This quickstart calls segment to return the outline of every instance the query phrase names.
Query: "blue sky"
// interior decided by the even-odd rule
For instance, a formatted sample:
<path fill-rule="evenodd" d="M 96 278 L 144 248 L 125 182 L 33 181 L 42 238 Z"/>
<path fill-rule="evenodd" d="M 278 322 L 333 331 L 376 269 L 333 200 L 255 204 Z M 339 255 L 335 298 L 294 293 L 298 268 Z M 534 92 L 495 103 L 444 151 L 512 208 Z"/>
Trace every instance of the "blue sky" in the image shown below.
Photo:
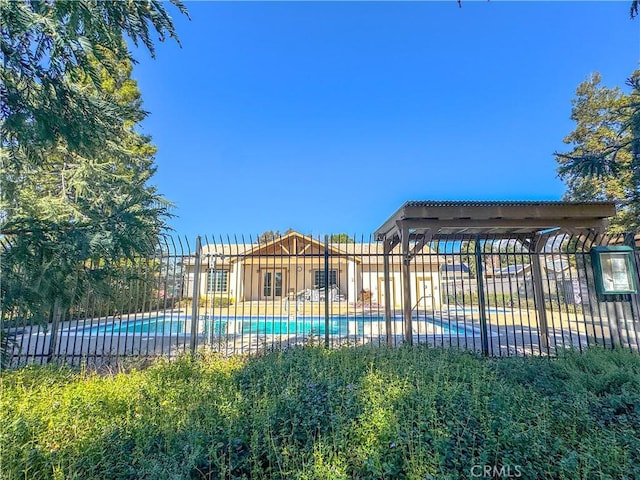
<path fill-rule="evenodd" d="M 640 60 L 640 20 L 629 21 L 629 2 L 464 2 L 462 9 L 453 1 L 436 2 L 186 2 L 192 19 L 182 18 L 169 4 L 183 48 L 170 41 L 158 45 L 155 61 L 141 49 L 134 53 L 139 62 L 134 71 L 149 115 L 142 128 L 159 148 L 155 181 L 160 192 L 176 204 L 171 224 L 177 233 L 193 238 L 197 234 L 250 234 L 290 228 L 313 235 L 335 232 L 370 234 L 407 200 L 559 200 L 565 187 L 557 177 L 553 152 L 568 149 L 561 140 L 574 128 L 569 113 L 576 88 L 591 72 L 600 71 L 604 84 L 621 86 Z"/>

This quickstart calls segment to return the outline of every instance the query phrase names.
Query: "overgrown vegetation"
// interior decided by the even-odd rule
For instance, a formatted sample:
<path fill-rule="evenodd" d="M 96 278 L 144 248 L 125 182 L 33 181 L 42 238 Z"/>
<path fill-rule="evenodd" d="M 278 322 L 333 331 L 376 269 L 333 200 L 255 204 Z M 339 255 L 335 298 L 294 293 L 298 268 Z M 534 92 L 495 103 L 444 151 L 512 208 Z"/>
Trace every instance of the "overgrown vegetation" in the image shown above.
<path fill-rule="evenodd" d="M 208 357 L 157 364 L 144 371 L 103 375 L 61 367 L 31 367 L 2 374 L 4 392 L 0 407 L 3 478 L 128 479 L 290 478 L 309 479 L 372 478 L 449 479 L 468 478 L 480 468 L 521 474 L 519 478 L 639 478 L 640 465 L 640 357 L 632 352 L 592 350 L 582 355 L 570 353 L 559 359 L 529 358 L 485 359 L 466 353 L 417 347 L 393 349 L 364 347 L 335 350 L 305 348 L 248 359 Z"/>
<path fill-rule="evenodd" d="M 147 114 L 142 107 L 141 95 L 131 73 L 134 61 L 126 41 L 144 45 L 153 55 L 155 37 L 177 39 L 173 22 L 162 2 L 65 1 L 17 2 L 2 0 L 0 4 L 0 39 L 2 43 L 0 69 L 0 252 L 2 258 L 2 281 L 0 285 L 0 357 L 4 356 L 11 341 L 11 324 L 18 316 L 33 324 L 63 318 L 65 313 L 79 308 L 84 295 L 98 291 L 101 304 L 114 303 L 109 280 L 120 273 L 119 282 L 128 283 L 131 279 L 128 270 L 136 257 L 153 254 L 160 234 L 166 229 L 170 206 L 153 185 L 155 147 L 150 138 L 139 131 L 140 124 Z M 182 14 L 188 13 L 179 0 L 171 0 Z M 112 312 L 122 308 L 106 304 Z"/>

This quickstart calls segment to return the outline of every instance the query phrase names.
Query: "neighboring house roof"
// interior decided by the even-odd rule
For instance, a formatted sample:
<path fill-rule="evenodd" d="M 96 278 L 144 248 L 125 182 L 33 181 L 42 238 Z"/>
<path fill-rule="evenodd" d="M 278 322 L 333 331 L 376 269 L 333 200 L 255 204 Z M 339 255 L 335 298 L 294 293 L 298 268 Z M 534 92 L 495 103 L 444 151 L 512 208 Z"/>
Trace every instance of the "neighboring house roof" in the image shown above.
<path fill-rule="evenodd" d="M 445 264 L 441 265 L 441 270 L 442 272 L 451 273 L 463 273 L 467 274 L 471 273 L 471 271 L 468 265 L 464 263 L 460 263 L 462 264 Z"/>
<path fill-rule="evenodd" d="M 527 264 L 515 264 L 517 265 L 512 265 L 498 269 L 497 269 L 492 272 L 493 276 L 505 276 L 518 275 L 523 273 L 531 268 L 531 265 Z"/>
<path fill-rule="evenodd" d="M 565 271 L 570 268 L 570 264 L 568 258 L 565 256 L 560 256 L 562 257 L 547 258 L 545 264 L 546 270 L 551 272 L 558 273 Z"/>
<path fill-rule="evenodd" d="M 625 244 L 625 238 L 622 234 L 616 238 L 612 239 L 609 244 L 612 245 L 621 245 Z M 640 233 L 638 233 L 633 235 L 633 239 L 630 243 L 635 245 L 636 250 L 640 249 Z"/>

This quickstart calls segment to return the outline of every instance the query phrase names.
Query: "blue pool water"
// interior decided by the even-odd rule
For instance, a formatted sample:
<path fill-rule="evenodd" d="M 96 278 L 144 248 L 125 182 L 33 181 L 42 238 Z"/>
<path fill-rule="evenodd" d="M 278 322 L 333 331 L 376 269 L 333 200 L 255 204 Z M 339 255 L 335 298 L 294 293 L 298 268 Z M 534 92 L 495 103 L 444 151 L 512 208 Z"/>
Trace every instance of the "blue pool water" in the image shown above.
<path fill-rule="evenodd" d="M 443 334 L 449 334 L 455 336 L 480 336 L 480 332 L 479 328 L 475 328 L 469 323 L 468 325 L 460 324 L 453 324 L 449 321 L 437 319 L 432 317 L 428 317 L 419 319 L 427 322 L 440 328 L 442 332 L 435 333 L 436 335 Z"/>
<path fill-rule="evenodd" d="M 95 326 L 77 329 L 77 333 L 89 335 L 112 334 L 137 334 L 154 335 L 158 336 L 185 333 L 186 317 L 178 317 L 174 318 L 170 317 L 158 316 L 160 317 L 140 318 L 136 318 L 119 321 L 115 321 Z"/>
<path fill-rule="evenodd" d="M 207 316 L 200 319 L 199 331 L 205 335 L 226 333 L 228 324 L 242 327 L 236 332 L 244 334 L 307 335 L 324 335 L 326 330 L 325 316 L 301 317 L 279 317 L 275 316 L 247 317 L 211 317 Z M 156 336 L 172 336 L 189 335 L 191 326 L 190 317 L 180 316 L 157 316 L 159 317 L 135 318 L 118 321 L 113 321 L 99 325 L 78 328 L 67 332 L 77 335 L 95 336 L 100 335 L 133 335 Z M 364 316 L 332 316 L 329 320 L 329 334 L 343 336 L 354 331 L 349 332 L 349 322 L 355 322 L 358 335 L 363 333 L 365 324 L 374 323 L 384 323 L 384 316 L 366 315 Z M 442 329 L 443 333 L 462 336 L 473 336 L 479 333 L 470 326 L 453 325 L 447 321 L 429 317 L 420 317 L 415 320 L 425 321 Z M 393 321 L 401 321 L 400 317 Z"/>
<path fill-rule="evenodd" d="M 244 318 L 242 321 L 242 334 L 254 333 L 267 334 L 300 334 L 309 335 L 311 334 L 324 335 L 326 331 L 325 317 L 303 317 L 299 318 L 277 317 L 262 317 L 260 318 Z M 334 335 L 348 335 L 348 321 L 347 317 L 331 317 L 329 320 L 329 334 Z"/>

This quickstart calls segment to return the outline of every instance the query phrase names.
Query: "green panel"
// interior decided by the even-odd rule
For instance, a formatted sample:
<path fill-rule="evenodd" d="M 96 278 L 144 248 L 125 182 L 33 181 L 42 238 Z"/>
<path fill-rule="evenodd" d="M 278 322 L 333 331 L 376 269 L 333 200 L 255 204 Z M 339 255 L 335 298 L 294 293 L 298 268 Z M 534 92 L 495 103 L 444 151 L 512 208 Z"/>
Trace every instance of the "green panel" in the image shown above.
<path fill-rule="evenodd" d="M 596 289 L 599 294 L 608 295 L 637 293 L 636 277 L 633 259 L 633 251 L 631 247 L 623 246 L 603 246 L 592 248 L 591 253 L 594 276 Z"/>

